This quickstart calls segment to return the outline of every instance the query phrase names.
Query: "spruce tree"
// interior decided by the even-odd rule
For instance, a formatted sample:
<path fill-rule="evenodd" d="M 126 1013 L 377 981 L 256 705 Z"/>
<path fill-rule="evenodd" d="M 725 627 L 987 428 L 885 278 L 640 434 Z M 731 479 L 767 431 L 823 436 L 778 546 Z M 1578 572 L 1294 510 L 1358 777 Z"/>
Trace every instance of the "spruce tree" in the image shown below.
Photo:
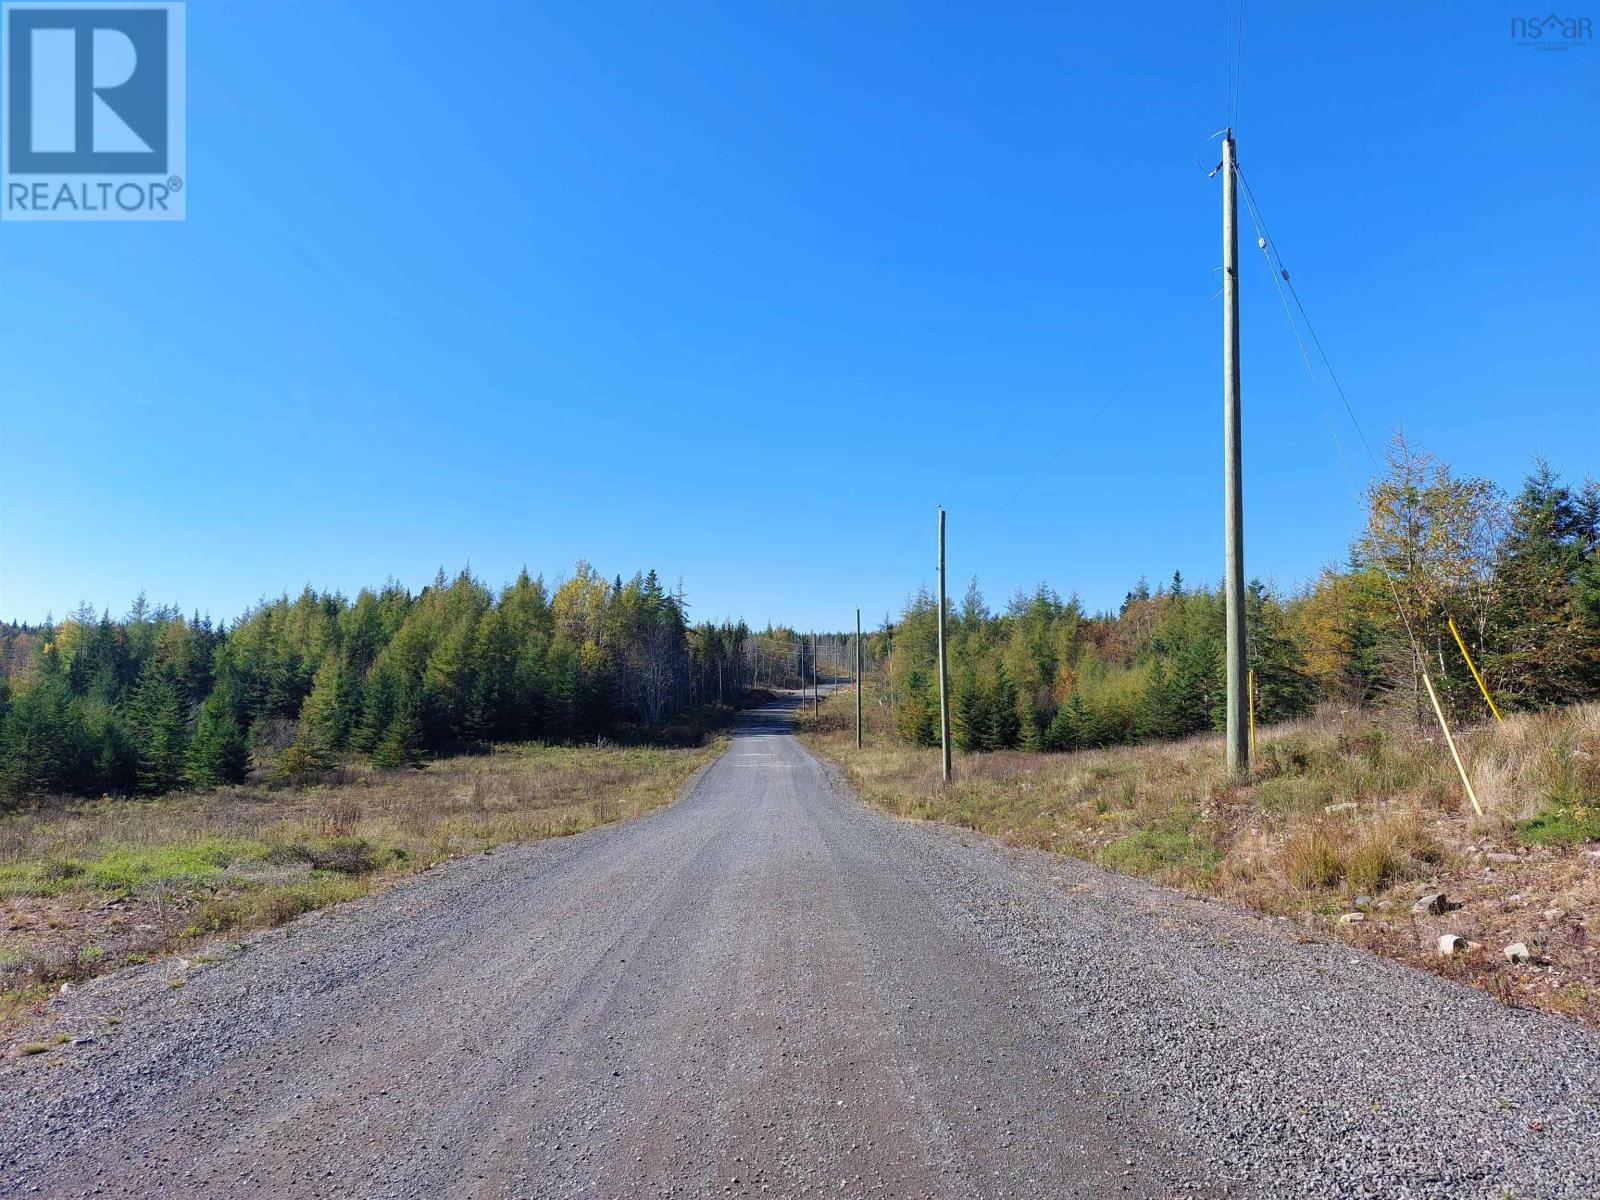
<path fill-rule="evenodd" d="M 393 720 L 372 753 L 373 765 L 384 768 L 395 768 L 421 765 L 425 757 L 423 724 L 421 714 L 421 699 L 415 686 L 404 690 L 398 702 Z"/>
<path fill-rule="evenodd" d="M 182 781 L 186 747 L 186 725 L 176 689 L 163 673 L 148 668 L 131 704 L 131 723 L 137 757 L 137 785 L 140 793 L 159 794 L 174 789 Z"/>
<path fill-rule="evenodd" d="M 1140 736 L 1158 739 L 1172 737 L 1176 731 L 1176 724 L 1172 691 L 1165 661 L 1158 659 L 1151 669 L 1142 702 L 1138 729 Z"/>
<path fill-rule="evenodd" d="M 1043 735 L 1037 713 L 1032 703 L 1025 703 L 1022 709 L 1019 746 L 1022 750 L 1032 752 L 1043 749 Z"/>
<path fill-rule="evenodd" d="M 1492 634 L 1492 654 L 1485 654 L 1479 633 L 1468 621 L 1461 631 L 1480 658 L 1503 703 L 1530 707 L 1566 702 L 1586 694 L 1600 678 L 1600 621 L 1589 613 L 1585 594 L 1600 546 L 1600 515 L 1593 492 L 1580 494 L 1565 486 L 1546 463 L 1539 461 L 1511 507 L 1509 528 L 1501 544 L 1495 568 L 1498 600 L 1487 624 Z"/>
<path fill-rule="evenodd" d="M 185 779 L 190 786 L 204 789 L 242 782 L 247 776 L 250 765 L 250 753 L 244 732 L 239 723 L 229 689 L 218 689 L 201 706 L 194 734 L 190 741 L 186 758 Z"/>
<path fill-rule="evenodd" d="M 1018 711 L 1018 694 L 1002 663 L 998 668 L 995 684 L 988 697 L 987 726 L 984 745 L 987 750 L 1015 749 L 1019 739 L 1021 722 Z"/>
<path fill-rule="evenodd" d="M 952 705 L 952 740 L 955 748 L 963 752 L 971 752 L 982 749 L 987 723 L 979 695 L 975 675 L 970 671 L 964 671 L 957 682 Z"/>
<path fill-rule="evenodd" d="M 11 701 L 0 729 L 0 791 L 13 799 L 64 791 L 71 783 L 78 755 L 77 727 L 70 714 L 70 692 L 65 677 L 54 671 L 42 672 L 32 685 Z"/>
<path fill-rule="evenodd" d="M 1248 588 L 1246 614 L 1249 668 L 1255 672 L 1255 705 L 1257 722 L 1275 722 L 1303 716 L 1311 710 L 1316 698 L 1316 685 L 1306 673 L 1304 656 L 1285 630 L 1282 610 L 1260 581 L 1252 581 Z"/>

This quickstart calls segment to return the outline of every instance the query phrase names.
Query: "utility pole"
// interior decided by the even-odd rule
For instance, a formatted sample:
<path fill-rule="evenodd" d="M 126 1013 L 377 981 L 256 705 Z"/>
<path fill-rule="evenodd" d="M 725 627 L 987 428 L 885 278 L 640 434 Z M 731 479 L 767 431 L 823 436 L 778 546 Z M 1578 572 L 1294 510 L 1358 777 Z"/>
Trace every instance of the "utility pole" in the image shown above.
<path fill-rule="evenodd" d="M 1243 549 L 1243 525 L 1238 276 L 1237 185 L 1235 142 L 1229 129 L 1223 139 L 1223 262 L 1225 515 L 1226 692 L 1226 760 L 1229 773 L 1239 775 L 1248 772 L 1250 764 L 1248 719 L 1246 694 L 1247 666 Z"/>
<path fill-rule="evenodd" d="M 952 773 L 946 647 L 946 584 L 945 539 L 946 515 L 941 506 L 938 510 L 938 561 L 937 632 L 942 764 L 942 780 L 949 783 Z"/>
<path fill-rule="evenodd" d="M 818 682 L 817 636 L 814 632 L 812 638 L 812 655 L 811 660 L 812 670 L 811 674 L 812 686 L 813 710 L 814 721 L 819 717 L 820 700 Z"/>
<path fill-rule="evenodd" d="M 856 749 L 861 750 L 863 743 L 862 713 L 863 657 L 860 610 L 858 606 L 856 612 L 855 683 Z"/>

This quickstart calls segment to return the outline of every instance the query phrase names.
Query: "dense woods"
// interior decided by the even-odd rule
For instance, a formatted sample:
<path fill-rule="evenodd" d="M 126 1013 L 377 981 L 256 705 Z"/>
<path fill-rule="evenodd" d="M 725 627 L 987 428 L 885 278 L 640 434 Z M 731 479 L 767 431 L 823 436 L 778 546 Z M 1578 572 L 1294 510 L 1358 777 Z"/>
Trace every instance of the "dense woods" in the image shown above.
<path fill-rule="evenodd" d="M 417 596 L 395 583 L 354 598 L 311 591 L 261 604 L 227 628 L 140 600 L 119 620 L 87 608 L 41 628 L 5 627 L 0 708 L 0 792 L 11 798 L 47 793 L 144 794 L 237 782 L 256 769 L 286 780 L 307 777 L 355 754 L 388 768 L 415 764 L 430 756 L 501 741 L 693 736 L 701 706 L 732 704 L 757 682 L 794 683 L 800 663 L 781 632 L 756 637 L 741 623 L 689 625 L 683 595 L 665 591 L 654 572 L 609 581 L 583 562 L 552 592 L 525 571 L 497 595 L 465 571 L 451 581 L 443 573 Z"/>
<path fill-rule="evenodd" d="M 1600 695 L 1600 491 L 1592 481 L 1573 488 L 1541 461 L 1510 499 L 1487 479 L 1464 477 L 1397 437 L 1389 449 L 1387 474 L 1368 491 L 1366 524 L 1344 563 L 1287 597 L 1253 580 L 1247 594 L 1248 658 L 1255 675 L 1257 720 L 1268 722 L 1304 715 L 1320 702 L 1383 708 L 1419 718 L 1423 715 L 1422 664 L 1458 718 L 1488 715 L 1449 626 L 1452 618 L 1501 710 L 1535 708 Z M 1014 748 L 1068 750 L 1179 736 L 1219 727 L 1222 722 L 1224 607 L 1220 589 L 1187 584 L 1177 573 L 1155 587 L 1141 580 L 1114 613 L 1089 615 L 1075 596 L 1064 598 L 1046 585 L 1013 597 L 1002 612 L 991 612 L 975 581 L 946 615 L 950 652 L 952 737 L 962 751 Z M 889 667 L 870 682 L 901 738 L 924 745 L 937 744 L 936 603 L 925 590 L 913 597 L 902 617 L 873 634 L 872 649 Z"/>
<path fill-rule="evenodd" d="M 143 794 L 237 782 L 253 772 L 303 779 L 354 755 L 391 768 L 500 741 L 694 736 L 697 706 L 735 704 L 749 689 L 850 674 L 854 638 L 732 623 L 690 625 L 684 595 L 664 589 L 654 571 L 610 580 L 584 562 L 552 591 L 525 571 L 497 594 L 466 572 L 413 593 L 395 583 L 348 598 L 309 590 L 260 605 L 227 627 L 138 600 L 123 618 L 86 608 L 45 627 L 0 626 L 0 796 Z M 1247 625 L 1258 722 L 1299 717 L 1322 701 L 1423 715 L 1422 664 L 1457 717 L 1481 717 L 1485 707 L 1449 628 L 1452 618 L 1503 710 L 1548 706 L 1600 694 L 1600 491 L 1592 481 L 1575 488 L 1541 461 L 1511 498 L 1486 479 L 1464 477 L 1397 437 L 1384 476 L 1369 489 L 1366 524 L 1346 559 L 1291 596 L 1251 582 Z M 1070 750 L 1181 736 L 1217 727 L 1222 720 L 1223 606 L 1220 591 L 1173 576 L 1156 586 L 1138 582 L 1114 613 L 1092 614 L 1044 584 L 991 612 L 975 581 L 949 613 L 953 737 L 961 750 Z M 928 745 L 938 741 L 935 603 L 925 590 L 865 642 L 868 688 L 904 739 Z"/>

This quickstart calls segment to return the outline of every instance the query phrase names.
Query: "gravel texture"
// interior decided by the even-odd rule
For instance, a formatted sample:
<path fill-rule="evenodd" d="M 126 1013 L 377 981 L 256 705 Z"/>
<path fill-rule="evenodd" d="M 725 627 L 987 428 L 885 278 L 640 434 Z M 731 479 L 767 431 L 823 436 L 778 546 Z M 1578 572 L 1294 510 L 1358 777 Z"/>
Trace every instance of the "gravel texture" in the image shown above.
<path fill-rule="evenodd" d="M 378 897 L 314 914 L 209 963 L 172 961 L 102 977 L 58 1001 L 53 1025 L 85 1040 L 0 1065 L 0 1195 L 153 1197 L 617 1197 L 739 1195 L 862 1197 L 1600 1197 L 1600 1037 L 1557 1019 L 1503 1008 L 1485 995 L 1336 944 L 1302 943 L 1287 927 L 1057 857 L 1006 850 L 971 834 L 897 821 L 864 808 L 792 738 L 781 706 L 753 715 L 677 804 L 625 825 L 459 861 Z"/>

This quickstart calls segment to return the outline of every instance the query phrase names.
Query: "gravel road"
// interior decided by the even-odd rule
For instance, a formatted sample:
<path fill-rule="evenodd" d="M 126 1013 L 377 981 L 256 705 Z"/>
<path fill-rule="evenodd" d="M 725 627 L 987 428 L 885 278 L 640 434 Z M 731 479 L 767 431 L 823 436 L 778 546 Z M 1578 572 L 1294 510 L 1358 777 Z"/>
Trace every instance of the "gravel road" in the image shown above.
<path fill-rule="evenodd" d="M 86 1040 L 0 1066 L 0 1195 L 200 1198 L 798 1196 L 829 1197 L 1600 1197 L 1600 1037 L 1553 1018 L 1505 1009 L 1483 995 L 1336 944 L 1302 943 L 1285 927 L 1056 857 L 1006 850 L 973 835 L 894 820 L 861 806 L 790 736 L 783 705 L 752 715 L 678 803 L 632 823 L 456 862 L 375 898 L 314 914 L 208 964 L 158 963 L 101 978 L 60 1001 L 57 1021 Z"/>

